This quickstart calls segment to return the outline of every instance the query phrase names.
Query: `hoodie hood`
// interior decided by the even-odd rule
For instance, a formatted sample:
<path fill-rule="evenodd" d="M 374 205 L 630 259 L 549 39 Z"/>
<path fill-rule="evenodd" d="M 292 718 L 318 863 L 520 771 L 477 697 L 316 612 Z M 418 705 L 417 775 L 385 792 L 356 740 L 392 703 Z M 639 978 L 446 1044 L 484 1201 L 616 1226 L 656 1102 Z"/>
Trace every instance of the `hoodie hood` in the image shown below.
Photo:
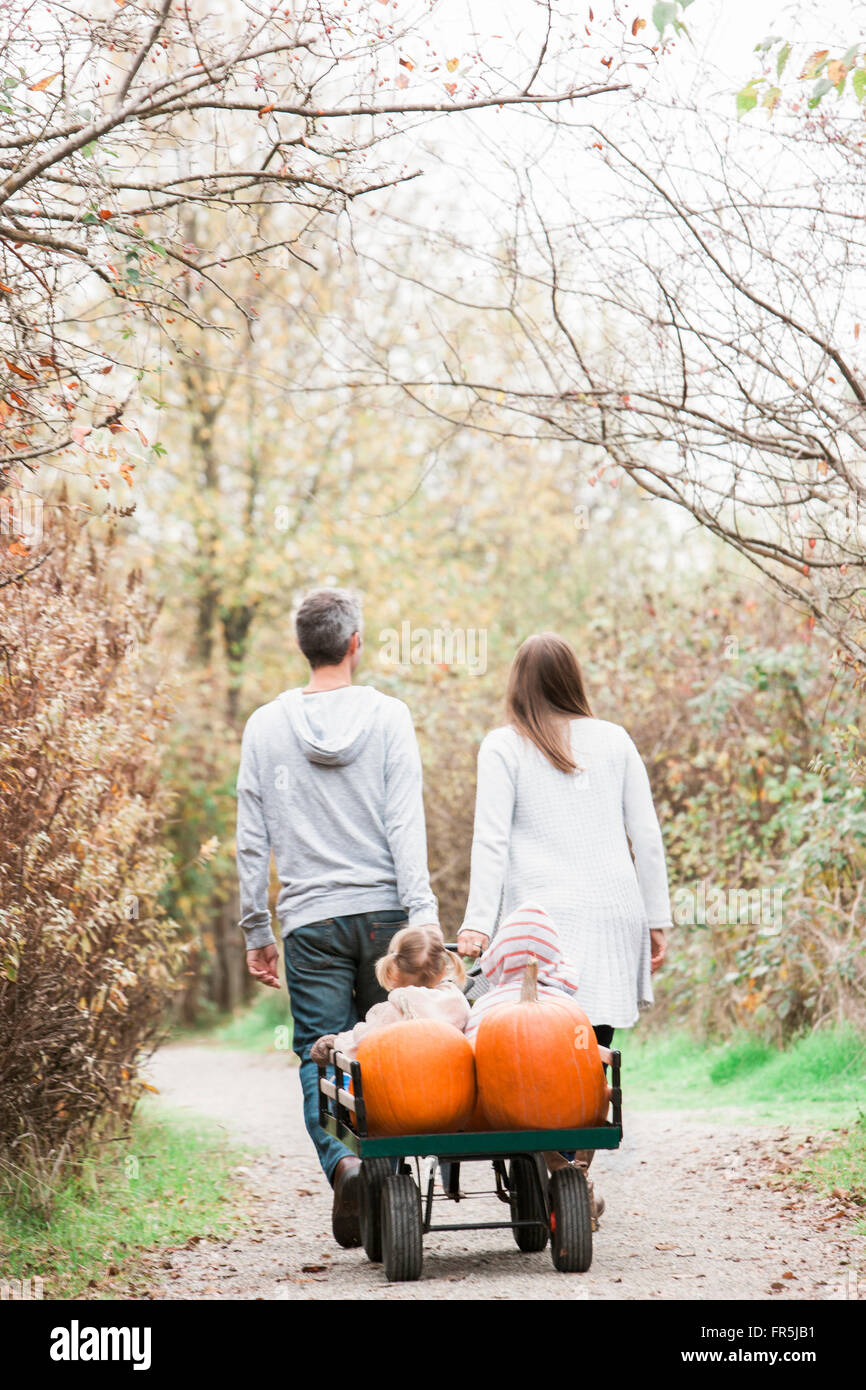
<path fill-rule="evenodd" d="M 293 730 L 309 762 L 325 766 L 341 766 L 350 763 L 359 755 L 367 741 L 373 725 L 378 694 L 375 688 L 367 686 L 349 686 L 335 690 L 305 694 L 299 689 L 284 692 L 279 698 Z"/>
<path fill-rule="evenodd" d="M 565 989 L 572 993 L 578 989 L 577 972 L 569 959 L 562 954 L 558 932 L 548 913 L 539 905 L 527 903 L 520 906 L 503 921 L 481 961 L 483 973 L 494 988 L 520 984 L 526 966 L 533 960 L 537 961 L 539 984 Z"/>

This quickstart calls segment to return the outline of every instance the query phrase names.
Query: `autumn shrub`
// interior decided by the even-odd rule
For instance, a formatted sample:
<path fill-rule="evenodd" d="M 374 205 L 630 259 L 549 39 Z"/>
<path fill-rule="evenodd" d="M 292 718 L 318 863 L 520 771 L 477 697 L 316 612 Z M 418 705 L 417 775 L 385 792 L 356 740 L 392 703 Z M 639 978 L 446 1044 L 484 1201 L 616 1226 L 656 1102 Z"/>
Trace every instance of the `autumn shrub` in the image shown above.
<path fill-rule="evenodd" d="M 103 1117 L 126 1118 L 139 1094 L 138 1062 L 155 1039 L 165 1005 L 184 966 L 175 927 L 159 900 L 170 866 L 159 838 L 169 799 L 160 782 L 160 744 L 170 712 L 168 692 L 146 658 L 155 612 L 138 574 L 124 574 L 115 558 L 111 528 L 99 539 L 58 521 L 47 528 L 40 553 L 30 556 L 7 552 L 0 557 L 0 783 L 3 816 L 0 843 L 0 1163 L 6 1180 L 35 1181 L 43 1199 L 63 1166 L 76 1156 Z"/>
<path fill-rule="evenodd" d="M 614 645 L 601 633 L 589 665 L 599 711 L 628 725 L 648 764 L 665 837 L 675 923 L 669 961 L 657 981 L 655 1021 L 679 1020 L 725 1037 L 744 1028 L 780 1042 L 821 1024 L 848 1021 L 866 1027 L 866 802 L 856 760 L 837 757 L 839 729 L 856 736 L 857 691 L 827 640 L 765 599 L 747 598 L 736 586 L 713 584 L 675 601 L 661 592 L 645 602 L 646 622 L 618 628 Z"/>

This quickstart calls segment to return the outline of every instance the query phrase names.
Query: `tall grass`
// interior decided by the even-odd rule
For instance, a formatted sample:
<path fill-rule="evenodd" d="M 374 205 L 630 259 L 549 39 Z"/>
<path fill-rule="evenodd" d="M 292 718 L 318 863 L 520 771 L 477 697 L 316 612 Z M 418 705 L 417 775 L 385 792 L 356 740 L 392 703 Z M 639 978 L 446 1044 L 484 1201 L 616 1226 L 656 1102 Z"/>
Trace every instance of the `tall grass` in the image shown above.
<path fill-rule="evenodd" d="M 742 1109 L 748 1118 L 782 1121 L 789 1117 L 831 1126 L 851 1120 L 866 1101 L 866 1035 L 845 1026 L 801 1035 L 784 1049 L 750 1035 L 727 1043 L 709 1043 L 683 1032 L 645 1035 L 622 1033 L 615 1039 L 623 1053 L 623 1086 L 625 1102 L 637 1108 L 696 1108 L 709 1111 Z"/>
<path fill-rule="evenodd" d="M 174 1117 L 164 1109 L 144 1105 L 133 1122 L 128 1140 L 100 1146 L 72 1178 L 67 1171 L 54 1195 L 48 1215 L 40 1203 L 28 1204 L 19 1189 L 15 1201 L 0 1199 L 0 1284 L 41 1277 L 45 1299 L 72 1299 L 103 1283 L 110 1272 L 121 1277 L 135 1274 L 135 1257 L 144 1251 L 181 1245 L 191 1237 L 226 1234 L 237 1228 L 240 1218 L 230 1174 L 241 1156 L 227 1145 L 217 1126 Z"/>

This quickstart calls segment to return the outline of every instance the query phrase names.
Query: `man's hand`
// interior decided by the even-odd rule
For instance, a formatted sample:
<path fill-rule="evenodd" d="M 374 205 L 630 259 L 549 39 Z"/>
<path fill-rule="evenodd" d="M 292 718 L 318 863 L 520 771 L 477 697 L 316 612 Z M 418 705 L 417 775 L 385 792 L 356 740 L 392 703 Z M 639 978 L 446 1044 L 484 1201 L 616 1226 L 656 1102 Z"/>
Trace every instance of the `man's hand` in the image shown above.
<path fill-rule="evenodd" d="M 457 947 L 460 955 L 472 958 L 478 957 L 487 947 L 490 938 L 485 934 L 468 929 L 460 932 L 457 939 Z"/>
<path fill-rule="evenodd" d="M 261 983 L 274 988 L 280 988 L 280 982 L 278 974 L 278 950 L 276 944 L 272 943 L 268 946 L 247 951 L 247 964 L 250 974 Z"/>
<path fill-rule="evenodd" d="M 667 942 L 664 929 L 650 929 L 651 945 L 651 973 L 655 973 L 662 965 L 665 959 L 667 951 Z"/>

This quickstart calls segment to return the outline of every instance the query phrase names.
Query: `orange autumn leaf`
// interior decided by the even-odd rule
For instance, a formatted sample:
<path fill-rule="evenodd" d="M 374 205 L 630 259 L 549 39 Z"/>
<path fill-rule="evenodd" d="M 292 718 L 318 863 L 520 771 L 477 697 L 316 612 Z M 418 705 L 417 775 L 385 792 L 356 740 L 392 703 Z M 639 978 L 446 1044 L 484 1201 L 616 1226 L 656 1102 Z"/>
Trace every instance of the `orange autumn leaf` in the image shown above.
<path fill-rule="evenodd" d="M 109 209 L 100 209 L 98 216 L 101 220 L 106 221 L 111 219 L 114 215 L 113 211 Z"/>
<path fill-rule="evenodd" d="M 60 73 L 56 72 L 47 77 L 30 86 L 29 90 L 34 91 L 44 91 Z"/>
<path fill-rule="evenodd" d="M 14 541 L 8 548 L 8 553 L 13 555 L 26 556 L 30 553 L 27 545 L 22 542 Z"/>
<path fill-rule="evenodd" d="M 14 292 L 13 289 L 4 283 L 0 282 L 0 290 L 10 294 Z"/>
<path fill-rule="evenodd" d="M 646 27 L 646 20 L 637 18 L 633 22 L 631 32 L 633 37 L 636 37 L 641 30 Z"/>
<path fill-rule="evenodd" d="M 33 374 L 11 362 L 7 359 L 4 359 L 7 367 L 16 375 L 28 381 L 35 382 L 38 378 Z"/>
<path fill-rule="evenodd" d="M 828 49 L 816 50 L 808 59 L 799 75 L 801 79 L 810 79 L 816 76 L 819 69 L 828 55 Z"/>
<path fill-rule="evenodd" d="M 445 88 L 448 93 L 453 96 L 456 91 L 457 87 L 457 83 L 445 83 Z"/>
<path fill-rule="evenodd" d="M 266 105 L 259 109 L 258 114 L 258 118 L 260 119 L 267 114 L 274 110 L 274 102 Z"/>

